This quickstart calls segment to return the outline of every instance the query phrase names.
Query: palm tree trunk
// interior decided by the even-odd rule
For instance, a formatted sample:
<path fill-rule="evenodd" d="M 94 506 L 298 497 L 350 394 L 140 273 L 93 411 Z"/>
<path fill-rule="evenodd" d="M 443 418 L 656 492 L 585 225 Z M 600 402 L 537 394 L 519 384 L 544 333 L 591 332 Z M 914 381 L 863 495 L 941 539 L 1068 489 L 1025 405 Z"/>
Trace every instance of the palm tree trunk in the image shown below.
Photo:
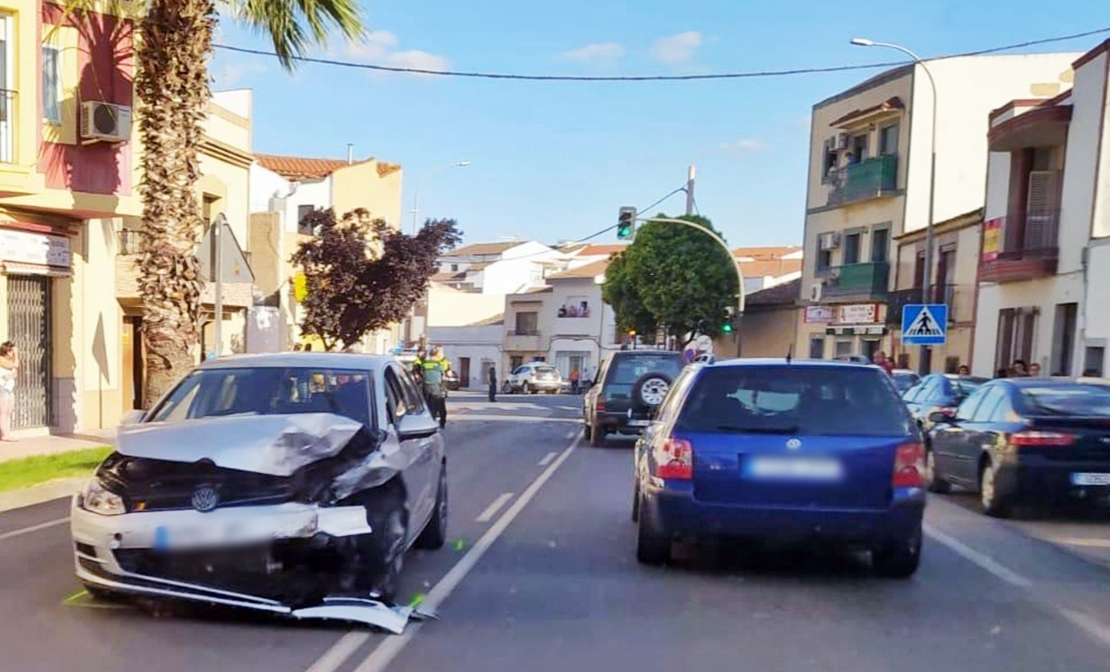
<path fill-rule="evenodd" d="M 143 203 L 144 231 L 139 283 L 144 315 L 142 331 L 146 352 L 144 406 L 149 407 L 195 364 L 198 341 L 198 319 L 201 285 L 195 253 L 203 226 L 195 186 L 200 175 L 198 154 L 203 134 L 202 125 L 210 97 L 208 63 L 215 24 L 215 7 L 209 0 L 152 0 L 141 22 L 136 53 L 137 63 L 136 88 L 139 110 L 139 131 L 143 143 L 141 196 Z"/>

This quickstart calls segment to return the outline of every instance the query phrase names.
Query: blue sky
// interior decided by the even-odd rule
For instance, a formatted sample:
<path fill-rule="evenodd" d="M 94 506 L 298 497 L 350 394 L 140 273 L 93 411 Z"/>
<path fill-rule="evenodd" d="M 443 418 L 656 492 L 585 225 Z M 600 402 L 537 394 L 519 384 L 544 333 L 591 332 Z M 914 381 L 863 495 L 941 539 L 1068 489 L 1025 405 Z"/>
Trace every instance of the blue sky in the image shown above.
<path fill-rule="evenodd" d="M 614 224 L 620 205 L 646 206 L 684 183 L 687 164 L 697 165 L 696 203 L 733 245 L 800 244 L 803 227 L 808 114 L 812 104 L 876 73 L 870 70 L 766 79 L 635 83 L 539 83 L 382 74 L 311 64 L 288 76 L 270 58 L 220 52 L 212 66 L 216 90 L 253 87 L 255 152 L 345 158 L 349 142 L 360 159 L 369 155 L 405 166 L 405 213 L 409 213 L 415 180 L 452 161 L 471 160 L 470 167 L 441 171 L 421 181 L 421 217 L 456 217 L 469 243 L 511 236 L 547 241 L 579 238 Z M 606 75 L 675 74 L 783 69 L 898 61 L 898 53 L 849 46 L 848 40 L 856 35 L 904 44 L 926 57 L 1090 30 L 1110 24 L 1105 5 L 1083 0 L 901 3 L 860 0 L 849 5 L 803 0 L 754 4 L 740 0 L 635 0 L 564 0 L 558 3 L 425 0 L 365 3 L 372 39 L 365 45 L 332 44 L 324 56 L 360 62 L 428 68 L 534 74 Z M 266 42 L 226 22 L 216 41 L 249 48 L 267 48 Z M 1086 50 L 1102 38 L 1092 37 L 1037 49 L 1060 51 Z M 675 214 L 684 208 L 681 194 L 661 206 Z"/>

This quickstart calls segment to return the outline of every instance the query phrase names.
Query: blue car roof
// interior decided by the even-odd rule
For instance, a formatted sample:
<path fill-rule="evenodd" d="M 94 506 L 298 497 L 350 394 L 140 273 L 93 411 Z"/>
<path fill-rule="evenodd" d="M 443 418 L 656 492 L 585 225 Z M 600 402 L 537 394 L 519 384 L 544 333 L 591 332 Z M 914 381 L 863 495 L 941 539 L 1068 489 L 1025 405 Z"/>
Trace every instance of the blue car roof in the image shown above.
<path fill-rule="evenodd" d="M 717 360 L 707 366 L 718 367 L 741 367 L 756 366 L 763 367 L 772 366 L 818 368 L 847 368 L 870 369 L 878 368 L 875 364 L 857 362 L 811 359 L 761 358 L 735 358 L 724 360 Z"/>

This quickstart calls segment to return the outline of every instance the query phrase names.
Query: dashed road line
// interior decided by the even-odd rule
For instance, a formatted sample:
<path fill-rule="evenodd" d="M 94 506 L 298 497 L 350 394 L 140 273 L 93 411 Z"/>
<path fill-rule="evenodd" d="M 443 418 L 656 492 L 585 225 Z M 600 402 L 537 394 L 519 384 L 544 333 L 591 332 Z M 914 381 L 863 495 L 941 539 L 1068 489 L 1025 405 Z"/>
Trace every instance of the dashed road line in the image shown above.
<path fill-rule="evenodd" d="M 537 466 L 543 467 L 547 465 L 558 456 L 558 452 L 549 452 L 539 461 Z"/>
<path fill-rule="evenodd" d="M 353 631 L 347 633 L 309 668 L 306 672 L 333 672 L 339 669 L 370 637 L 370 633 L 363 631 Z"/>
<path fill-rule="evenodd" d="M 507 492 L 500 495 L 476 518 L 476 522 L 481 523 L 486 523 L 492 520 L 499 510 L 505 506 L 513 497 L 515 493 Z"/>

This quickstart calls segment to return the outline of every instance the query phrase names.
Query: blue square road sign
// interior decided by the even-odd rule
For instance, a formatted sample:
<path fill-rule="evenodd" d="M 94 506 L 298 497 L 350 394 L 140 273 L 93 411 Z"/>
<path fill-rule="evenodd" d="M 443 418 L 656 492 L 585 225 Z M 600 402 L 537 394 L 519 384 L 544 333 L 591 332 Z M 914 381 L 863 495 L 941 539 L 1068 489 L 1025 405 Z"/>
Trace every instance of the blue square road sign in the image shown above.
<path fill-rule="evenodd" d="M 909 345 L 944 345 L 946 341 L 948 325 L 948 306 L 944 304 L 910 304 L 903 307 L 902 316 L 902 343 Z"/>

